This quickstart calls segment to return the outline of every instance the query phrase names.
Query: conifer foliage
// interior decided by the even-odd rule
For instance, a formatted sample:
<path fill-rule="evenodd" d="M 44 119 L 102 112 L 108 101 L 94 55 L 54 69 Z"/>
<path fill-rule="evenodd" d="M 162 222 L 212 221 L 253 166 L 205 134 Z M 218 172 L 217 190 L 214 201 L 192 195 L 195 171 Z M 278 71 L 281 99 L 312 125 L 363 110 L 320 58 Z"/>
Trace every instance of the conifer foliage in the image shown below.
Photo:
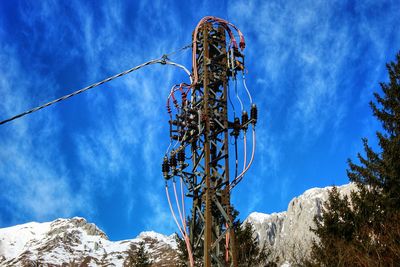
<path fill-rule="evenodd" d="M 235 231 L 236 236 L 237 252 L 239 266 L 246 266 L 250 267 L 257 266 L 274 266 L 272 262 L 267 262 L 268 255 L 267 250 L 265 244 L 261 247 L 258 240 L 255 236 L 253 226 L 247 222 L 242 225 Z"/>
<path fill-rule="evenodd" d="M 124 267 L 150 267 L 152 263 L 149 258 L 149 254 L 146 250 L 145 248 L 145 244 L 142 240 L 139 244 L 137 248 L 134 244 L 131 244 L 130 248 L 128 251 L 128 256 L 125 260 L 124 265 Z"/>
<path fill-rule="evenodd" d="M 320 240 L 313 243 L 312 254 L 312 264 L 323 266 L 396 266 L 400 263 L 400 51 L 396 57 L 396 61 L 387 64 L 389 83 L 381 83 L 382 94 L 374 93 L 376 101 L 370 103 L 374 116 L 381 122 L 383 131 L 376 132 L 379 143 L 380 151 L 374 151 L 369 145 L 367 139 L 363 139 L 365 156 L 358 154 L 360 165 L 349 160 L 348 178 L 357 185 L 357 190 L 348 197 L 342 197 L 335 188 L 331 191 L 323 213 L 322 218 L 315 218 L 316 228 L 312 230 Z"/>
<path fill-rule="evenodd" d="M 273 261 L 268 261 L 268 251 L 265 245 L 261 247 L 255 233 L 253 226 L 249 223 L 242 223 L 237 217 L 239 213 L 234 208 L 232 212 L 233 220 L 233 226 L 235 234 L 236 246 L 236 253 L 239 266 L 243 267 L 248 266 L 254 267 L 259 266 L 265 266 L 272 267 L 276 266 Z M 188 256 L 186 246 L 184 240 L 177 235 L 176 236 L 176 240 L 178 244 L 179 266 L 188 266 Z M 198 246 L 194 251 L 195 266 L 203 266 L 203 247 Z M 192 219 L 188 216 L 187 221 L 189 225 Z M 221 248 L 221 252 L 222 254 L 226 248 Z M 195 223 L 201 223 L 200 219 Z M 221 259 L 223 256 L 221 253 Z"/>

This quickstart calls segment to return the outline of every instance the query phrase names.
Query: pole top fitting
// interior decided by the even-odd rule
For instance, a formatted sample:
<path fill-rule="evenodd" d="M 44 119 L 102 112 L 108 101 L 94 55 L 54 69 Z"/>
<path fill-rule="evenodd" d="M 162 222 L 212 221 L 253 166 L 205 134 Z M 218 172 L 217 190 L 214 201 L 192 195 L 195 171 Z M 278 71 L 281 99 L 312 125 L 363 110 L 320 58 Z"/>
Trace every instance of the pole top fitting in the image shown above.
<path fill-rule="evenodd" d="M 168 58 L 167 54 L 163 54 L 165 55 L 162 55 L 161 60 L 161 64 L 165 65 L 168 59 Z"/>

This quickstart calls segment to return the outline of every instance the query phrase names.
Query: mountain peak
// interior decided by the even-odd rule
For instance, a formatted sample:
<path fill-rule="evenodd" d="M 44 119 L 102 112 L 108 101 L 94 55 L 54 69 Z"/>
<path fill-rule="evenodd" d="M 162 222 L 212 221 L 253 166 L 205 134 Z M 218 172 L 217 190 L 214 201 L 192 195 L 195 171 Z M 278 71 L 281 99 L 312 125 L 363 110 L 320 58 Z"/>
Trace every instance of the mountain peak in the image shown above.
<path fill-rule="evenodd" d="M 72 265 L 111 266 L 123 266 L 124 261 L 128 256 L 129 250 L 138 246 L 139 242 L 144 242 L 153 262 L 153 266 L 171 266 L 176 263 L 177 255 L 177 245 L 174 234 L 170 236 L 166 236 L 153 231 L 142 232 L 135 239 L 119 241 L 110 241 L 105 233 L 94 224 L 81 217 L 68 218 L 61 218 L 51 222 L 38 223 L 32 222 L 0 229 L 0 266 Z M 265 244 L 271 252 L 271 260 L 280 259 L 279 263 L 286 267 L 290 263 L 295 263 L 309 252 L 314 235 L 309 228 L 314 226 L 313 219 L 315 215 L 321 215 L 324 201 L 328 199 L 328 192 L 332 187 L 313 188 L 306 191 L 301 195 L 292 199 L 288 205 L 287 211 L 277 213 L 267 214 L 256 212 L 251 213 L 245 221 L 251 223 L 255 230 L 260 246 Z M 353 183 L 338 187 L 339 194 L 346 195 L 357 188 Z"/>
<path fill-rule="evenodd" d="M 89 236 L 98 236 L 102 238 L 102 239 L 109 240 L 106 234 L 101 230 L 94 224 L 92 223 L 88 223 L 86 219 L 81 217 L 75 217 L 68 219 L 60 218 L 52 222 L 51 222 L 50 226 L 51 228 L 47 234 L 50 235 L 55 235 L 59 233 L 66 232 L 64 231 L 74 229 L 78 230 L 83 231 Z"/>
<path fill-rule="evenodd" d="M 111 264 L 116 264 L 116 266 L 122 266 L 125 259 L 131 246 L 136 247 L 141 240 L 149 244 L 148 248 L 151 253 L 158 256 L 156 262 L 162 263 L 169 262 L 162 259 L 165 254 L 170 262 L 176 258 L 176 251 L 177 246 L 173 236 L 168 237 L 155 232 L 143 232 L 136 239 L 119 241 L 114 242 L 109 240 L 106 234 L 94 224 L 81 217 L 75 217 L 70 219 L 62 218 L 56 219 L 55 221 L 42 223 L 32 222 L 27 223 L 6 228 L 0 229 L 0 266 L 29 266 L 33 264 L 46 264 L 59 265 L 75 263 L 84 263 L 96 266 L 101 266 Z"/>

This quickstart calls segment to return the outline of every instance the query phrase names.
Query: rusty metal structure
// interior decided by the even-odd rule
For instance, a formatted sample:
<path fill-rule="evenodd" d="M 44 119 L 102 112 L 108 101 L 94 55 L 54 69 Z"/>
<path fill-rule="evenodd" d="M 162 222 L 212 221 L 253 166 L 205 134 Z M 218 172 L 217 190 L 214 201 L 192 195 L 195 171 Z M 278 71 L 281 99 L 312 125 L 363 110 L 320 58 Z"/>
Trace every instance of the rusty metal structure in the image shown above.
<path fill-rule="evenodd" d="M 235 116 L 230 120 L 228 111 L 229 81 L 236 78 L 238 72 L 244 72 L 244 56 L 239 49 L 229 26 L 233 26 L 238 31 L 241 38 L 240 49 L 244 49 L 244 39 L 235 26 L 221 19 L 206 16 L 198 25 L 193 33 L 193 64 L 192 83 L 176 85 L 171 91 L 170 97 L 177 112 L 172 112 L 171 105 L 167 105 L 170 116 L 170 139 L 175 142 L 175 148 L 167 152 L 162 165 L 163 173 L 166 180 L 166 191 L 171 211 L 185 241 L 188 253 L 188 265 L 193 266 L 237 266 L 236 244 L 232 218 L 230 194 L 233 187 L 239 182 L 253 161 L 255 145 L 255 135 L 253 135 L 253 151 L 251 160 L 248 164 L 245 156 L 242 174 L 237 174 L 237 158 L 234 176 L 230 173 L 229 140 L 234 137 L 237 157 L 237 141 L 241 131 L 245 135 L 250 124 L 254 131 L 257 118 L 257 107 L 252 103 L 249 119 L 247 112 L 243 110 L 241 120 Z M 168 186 L 168 181 L 172 181 L 178 213 L 181 220 L 179 224 L 170 200 Z M 192 199 L 191 220 L 187 222 L 185 216 L 185 207 L 184 200 L 185 196 Z M 177 195 L 177 179 L 181 184 L 181 204 Z M 180 98 L 174 96 L 176 92 L 180 92 Z"/>

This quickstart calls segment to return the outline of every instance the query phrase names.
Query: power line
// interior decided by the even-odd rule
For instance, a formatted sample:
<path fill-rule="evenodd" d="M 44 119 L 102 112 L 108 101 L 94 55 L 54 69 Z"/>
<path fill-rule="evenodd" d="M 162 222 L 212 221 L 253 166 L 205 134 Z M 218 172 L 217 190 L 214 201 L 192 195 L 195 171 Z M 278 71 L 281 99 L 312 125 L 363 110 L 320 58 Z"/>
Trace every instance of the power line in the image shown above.
<path fill-rule="evenodd" d="M 179 64 L 172 62 L 168 60 L 168 56 L 170 56 L 191 47 L 191 44 L 190 44 L 168 54 L 164 54 L 161 58 L 151 60 L 134 67 L 112 76 L 100 81 L 78 90 L 49 102 L 31 109 L 26 111 L 7 119 L 0 121 L 0 125 L 7 123 L 24 116 L 35 112 L 54 104 L 62 101 L 89 90 L 120 77 L 130 73 L 139 69 L 143 67 L 148 66 L 154 64 L 161 64 L 165 65 L 166 64 L 175 66 L 180 68 L 190 75 L 190 72 L 183 66 Z"/>

